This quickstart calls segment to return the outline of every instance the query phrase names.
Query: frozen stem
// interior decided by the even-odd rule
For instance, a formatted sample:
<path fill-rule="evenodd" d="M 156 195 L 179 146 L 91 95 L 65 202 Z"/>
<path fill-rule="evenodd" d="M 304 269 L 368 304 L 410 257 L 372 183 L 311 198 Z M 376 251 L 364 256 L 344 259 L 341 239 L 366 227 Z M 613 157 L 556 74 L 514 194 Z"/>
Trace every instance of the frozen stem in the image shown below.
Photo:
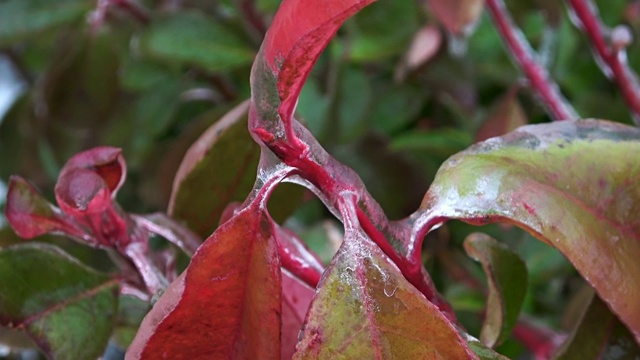
<path fill-rule="evenodd" d="M 572 18 L 576 24 L 588 37 L 601 69 L 605 75 L 616 82 L 632 114 L 633 119 L 636 125 L 640 125 L 640 85 L 636 74 L 628 67 L 625 48 L 631 41 L 630 32 L 625 26 L 619 26 L 611 31 L 603 25 L 598 15 L 596 5 L 590 0 L 568 0 L 569 9 L 572 13 Z"/>
<path fill-rule="evenodd" d="M 550 77 L 547 70 L 543 67 L 539 60 L 537 55 L 525 38 L 520 30 L 514 24 L 503 1 L 504 0 L 486 0 L 487 9 L 492 17 L 497 30 L 514 61 L 527 78 L 530 86 L 535 92 L 551 117 L 555 120 L 572 120 L 580 118 L 577 113 L 560 92 L 558 86 Z"/>

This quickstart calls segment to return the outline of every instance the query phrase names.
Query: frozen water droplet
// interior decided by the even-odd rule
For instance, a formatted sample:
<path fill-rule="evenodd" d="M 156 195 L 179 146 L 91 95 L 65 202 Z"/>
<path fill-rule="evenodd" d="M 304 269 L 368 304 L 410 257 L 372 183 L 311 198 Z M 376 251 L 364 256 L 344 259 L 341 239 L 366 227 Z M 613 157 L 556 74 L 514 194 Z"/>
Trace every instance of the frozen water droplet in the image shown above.
<path fill-rule="evenodd" d="M 388 297 L 392 297 L 395 293 L 398 287 L 392 284 L 386 283 L 383 290 L 385 295 Z"/>

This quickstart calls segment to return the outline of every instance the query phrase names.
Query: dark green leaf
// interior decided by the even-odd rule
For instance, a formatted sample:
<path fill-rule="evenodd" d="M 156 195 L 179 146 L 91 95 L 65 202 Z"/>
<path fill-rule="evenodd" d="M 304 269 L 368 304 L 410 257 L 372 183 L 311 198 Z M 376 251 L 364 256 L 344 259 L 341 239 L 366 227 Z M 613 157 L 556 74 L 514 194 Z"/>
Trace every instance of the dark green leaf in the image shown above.
<path fill-rule="evenodd" d="M 219 71 L 250 64 L 255 54 L 241 38 L 234 33 L 232 29 L 228 28 L 199 12 L 191 11 L 189 12 L 177 12 L 166 18 L 154 22 L 141 39 L 141 49 L 148 55 L 172 62 L 185 63 L 198 66 L 210 71 Z"/>
<path fill-rule="evenodd" d="M 508 338 L 512 329 L 516 325 L 527 289 L 527 270 L 523 261 L 507 247 L 487 235 L 480 233 L 473 233 L 465 240 L 464 245 L 467 254 L 476 260 L 481 262 L 488 279 L 488 294 L 486 314 L 480 338 L 484 344 L 492 348 L 500 344 Z"/>
<path fill-rule="evenodd" d="M 117 309 L 118 280 L 88 268 L 57 248 L 49 245 L 33 243 L 13 246 L 0 250 L 0 325 L 23 329 L 36 341 L 42 350 L 50 356 L 57 359 L 87 359 L 100 357 L 111 334 Z"/>
<path fill-rule="evenodd" d="M 606 359 L 640 359 L 640 348 L 627 328 L 611 312 L 607 306 L 598 296 L 594 294 L 590 304 L 585 310 L 581 320 L 574 330 L 570 337 L 559 351 L 555 358 L 563 360 Z"/>
<path fill-rule="evenodd" d="M 82 19 L 83 15 L 91 9 L 95 2 L 90 0 L 59 0 L 55 1 L 45 0 L 5 0 L 0 3 L 0 45 L 11 44 L 25 39 L 48 29 Z"/>

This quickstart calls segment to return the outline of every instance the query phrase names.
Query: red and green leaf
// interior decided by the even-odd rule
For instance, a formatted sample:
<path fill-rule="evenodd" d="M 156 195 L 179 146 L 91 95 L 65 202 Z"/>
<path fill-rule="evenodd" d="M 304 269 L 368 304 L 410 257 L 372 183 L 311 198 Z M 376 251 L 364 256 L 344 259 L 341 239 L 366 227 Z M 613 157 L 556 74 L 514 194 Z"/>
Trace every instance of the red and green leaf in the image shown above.
<path fill-rule="evenodd" d="M 137 335 L 127 353 L 127 359 L 158 359 L 162 358 L 183 359 L 205 358 L 214 355 L 221 358 L 278 358 L 280 354 L 281 275 L 279 258 L 271 224 L 266 214 L 254 206 L 243 210 L 224 224 L 199 248 L 186 271 L 172 283 L 144 320 Z"/>
<path fill-rule="evenodd" d="M 309 310 L 301 340 L 293 359 L 366 358 L 397 358 L 401 359 L 444 358 L 456 359 L 475 358 L 460 335 L 446 317 L 404 278 L 399 270 L 381 250 L 361 233 L 355 234 L 347 234 L 345 241 L 325 273 Z"/>
<path fill-rule="evenodd" d="M 12 176 L 9 181 L 7 195 L 5 214 L 7 220 L 18 236 L 28 239 L 36 237 L 48 233 L 63 233 L 74 236 L 80 237 L 84 234 L 74 227 L 69 225 L 67 217 L 57 208 L 50 203 L 30 184 L 24 179 L 18 176 Z"/>
<path fill-rule="evenodd" d="M 640 163 L 634 155 L 640 150 L 640 129 L 600 120 L 579 121 L 527 126 L 505 136 L 488 140 L 452 157 L 442 166 L 423 202 L 421 220 L 427 229 L 447 219 L 459 219 L 470 223 L 507 222 L 520 226 L 541 240 L 561 251 L 635 335 L 640 340 L 640 307 L 636 306 L 640 295 L 640 261 L 640 223 L 637 218 L 640 195 L 636 180 L 640 174 Z"/>
<path fill-rule="evenodd" d="M 12 246 L 0 250 L 0 325 L 26 331 L 49 357 L 59 359 L 83 359 L 96 358 L 102 355 L 112 332 L 117 312 L 119 281 L 105 274 L 99 273 L 87 267 L 59 249 L 49 245 L 32 243 Z"/>

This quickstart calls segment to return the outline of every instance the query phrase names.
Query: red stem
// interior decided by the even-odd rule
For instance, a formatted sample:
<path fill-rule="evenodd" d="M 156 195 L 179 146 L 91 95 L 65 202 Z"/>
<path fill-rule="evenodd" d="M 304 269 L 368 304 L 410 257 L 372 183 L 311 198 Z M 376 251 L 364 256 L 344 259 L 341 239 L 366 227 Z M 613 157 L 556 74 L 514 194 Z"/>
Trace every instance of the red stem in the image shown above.
<path fill-rule="evenodd" d="M 530 85 L 537 94 L 551 117 L 555 120 L 573 120 L 579 117 L 576 112 L 566 100 L 560 92 L 558 87 L 549 76 L 548 72 L 539 62 L 535 53 L 520 31 L 514 24 L 503 1 L 504 0 L 486 0 L 487 8 L 500 35 L 513 58 L 514 61 L 527 78 Z"/>
<path fill-rule="evenodd" d="M 141 5 L 137 3 L 132 2 L 132 0 L 113 0 L 113 4 L 119 7 L 127 12 L 143 24 L 148 24 L 151 20 L 149 15 L 147 11 L 143 9 Z"/>
<path fill-rule="evenodd" d="M 608 45 L 604 34 L 607 30 L 598 16 L 596 4 L 589 0 L 568 0 L 568 3 L 573 13 L 578 24 L 586 34 L 590 40 L 593 49 L 602 62 L 607 68 L 600 67 L 606 75 L 611 76 L 618 86 L 629 107 L 636 125 L 640 125 L 640 87 L 637 76 L 628 66 L 624 49 L 617 47 Z"/>

